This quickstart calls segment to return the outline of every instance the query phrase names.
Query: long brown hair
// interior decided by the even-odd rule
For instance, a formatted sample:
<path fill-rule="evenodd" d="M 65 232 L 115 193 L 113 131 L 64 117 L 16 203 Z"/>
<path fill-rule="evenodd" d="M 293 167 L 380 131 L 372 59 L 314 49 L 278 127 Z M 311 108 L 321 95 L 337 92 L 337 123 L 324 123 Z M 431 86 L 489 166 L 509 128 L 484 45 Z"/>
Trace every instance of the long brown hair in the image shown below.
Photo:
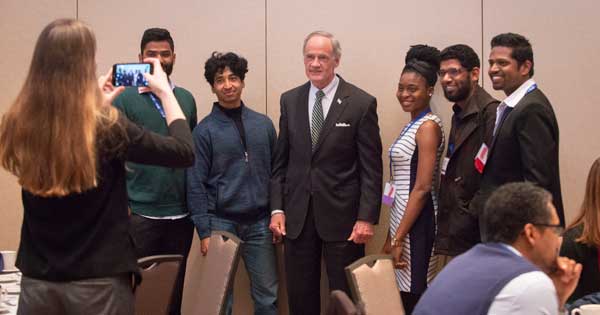
<path fill-rule="evenodd" d="M 593 246 L 600 246 L 600 158 L 595 160 L 590 169 L 587 180 L 584 198 L 581 208 L 580 213 L 575 220 L 569 227 L 569 229 L 583 224 L 583 231 L 580 237 L 576 241 Z"/>
<path fill-rule="evenodd" d="M 46 26 L 41 33 L 36 44 L 27 78 L 15 101 L 3 117 L 0 126 L 0 162 L 3 167 L 17 176 L 22 187 L 33 194 L 44 196 L 62 196 L 75 192 L 85 191 L 97 185 L 96 171 L 97 161 L 97 137 L 105 133 L 115 124 L 118 116 L 115 109 L 110 106 L 104 106 L 103 96 L 97 82 L 95 58 L 96 42 L 92 30 L 81 21 L 70 19 L 59 19 Z"/>

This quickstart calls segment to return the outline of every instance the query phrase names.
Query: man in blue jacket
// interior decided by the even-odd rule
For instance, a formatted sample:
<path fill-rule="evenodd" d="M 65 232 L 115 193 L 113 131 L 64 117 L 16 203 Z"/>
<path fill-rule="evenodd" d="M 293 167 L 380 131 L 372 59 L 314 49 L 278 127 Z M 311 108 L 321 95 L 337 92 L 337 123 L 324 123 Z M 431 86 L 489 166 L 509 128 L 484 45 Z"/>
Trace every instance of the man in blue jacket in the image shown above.
<path fill-rule="evenodd" d="M 244 242 L 241 248 L 241 254 L 246 266 L 251 283 L 251 293 L 255 307 L 255 314 L 276 314 L 277 282 L 275 251 L 269 226 L 270 217 L 269 200 L 269 184 L 271 173 L 271 155 L 276 139 L 276 133 L 271 120 L 266 116 L 250 109 L 241 101 L 245 75 L 248 70 L 246 59 L 233 53 L 223 53 L 214 52 L 205 64 L 205 76 L 218 100 L 213 105 L 212 112 L 197 125 L 193 132 L 196 159 L 194 167 L 190 168 L 187 173 L 188 187 L 187 195 L 192 219 L 201 240 L 201 253 L 206 256 L 209 251 L 210 233 L 214 230 L 228 231 L 236 235 Z M 232 295 L 229 291 L 227 301 L 227 314 L 231 314 Z"/>

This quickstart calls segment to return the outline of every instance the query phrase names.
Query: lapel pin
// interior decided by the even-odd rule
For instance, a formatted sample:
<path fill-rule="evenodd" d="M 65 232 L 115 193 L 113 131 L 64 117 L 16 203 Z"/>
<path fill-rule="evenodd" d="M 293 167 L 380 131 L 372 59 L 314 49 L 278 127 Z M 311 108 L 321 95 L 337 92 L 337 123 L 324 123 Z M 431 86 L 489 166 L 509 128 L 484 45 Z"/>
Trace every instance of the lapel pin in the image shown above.
<path fill-rule="evenodd" d="M 341 99 L 338 98 L 337 101 L 338 104 L 341 104 L 342 103 Z"/>

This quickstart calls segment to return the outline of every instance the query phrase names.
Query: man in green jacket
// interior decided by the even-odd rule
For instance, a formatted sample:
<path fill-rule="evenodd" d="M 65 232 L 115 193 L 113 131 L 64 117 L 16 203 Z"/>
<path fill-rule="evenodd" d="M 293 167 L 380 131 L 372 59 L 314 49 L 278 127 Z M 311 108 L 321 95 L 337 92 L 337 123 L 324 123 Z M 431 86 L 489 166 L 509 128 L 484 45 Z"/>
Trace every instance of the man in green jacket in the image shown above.
<path fill-rule="evenodd" d="M 181 301 L 187 256 L 190 248 L 193 234 L 193 225 L 190 219 L 185 196 L 185 169 L 179 169 L 127 163 L 127 186 L 131 218 L 131 233 L 135 243 L 138 258 L 154 255 L 177 254 L 184 256 L 172 298 L 169 313 L 180 314 Z M 175 96 L 189 123 L 190 131 L 194 128 L 197 122 L 197 113 L 195 100 L 190 92 L 180 87 L 176 87 L 170 77 L 176 57 L 173 40 L 167 29 L 151 28 L 145 31 L 142 37 L 139 58 L 141 63 L 144 58 L 153 57 L 159 59 L 162 67 L 168 76 Z M 129 87 L 114 101 L 114 105 L 124 113 L 128 119 L 147 129 L 162 135 L 168 135 L 167 126 L 163 109 L 159 99 L 143 87 Z"/>

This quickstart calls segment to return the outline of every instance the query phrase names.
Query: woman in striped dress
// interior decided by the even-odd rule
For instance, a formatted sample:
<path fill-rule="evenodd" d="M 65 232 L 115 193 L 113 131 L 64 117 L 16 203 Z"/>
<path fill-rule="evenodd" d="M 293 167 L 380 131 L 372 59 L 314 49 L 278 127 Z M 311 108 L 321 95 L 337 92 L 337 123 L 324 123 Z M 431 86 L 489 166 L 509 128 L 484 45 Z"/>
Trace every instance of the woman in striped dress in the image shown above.
<path fill-rule="evenodd" d="M 407 315 L 411 313 L 419 298 L 424 291 L 435 270 L 436 262 L 433 258 L 433 246 L 435 234 L 435 219 L 437 208 L 437 185 L 439 174 L 439 163 L 444 145 L 444 138 L 441 120 L 431 112 L 429 104 L 437 78 L 439 67 L 439 52 L 436 48 L 422 45 L 412 46 L 407 54 L 405 67 L 402 72 L 398 86 L 397 97 L 404 111 L 411 113 L 411 121 L 403 130 L 389 150 L 390 160 L 391 183 L 396 190 L 390 217 L 390 230 L 382 251 L 393 254 L 397 281 Z"/>

